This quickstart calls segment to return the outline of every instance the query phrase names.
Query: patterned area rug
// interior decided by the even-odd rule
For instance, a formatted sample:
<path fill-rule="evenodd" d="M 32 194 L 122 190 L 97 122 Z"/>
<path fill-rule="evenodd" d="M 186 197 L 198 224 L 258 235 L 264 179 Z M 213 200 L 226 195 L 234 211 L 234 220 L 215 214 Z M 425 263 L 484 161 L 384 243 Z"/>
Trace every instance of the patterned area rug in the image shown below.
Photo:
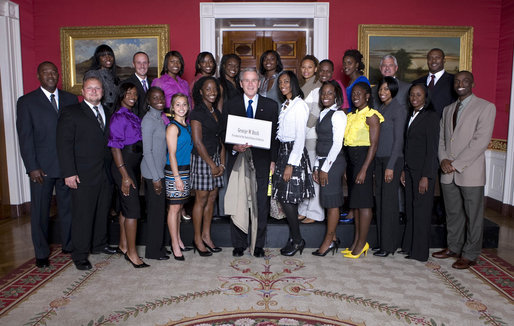
<path fill-rule="evenodd" d="M 513 291 L 513 267 L 490 252 L 484 252 L 476 266 L 471 270 L 458 271 L 451 268 L 452 260 L 429 260 L 426 264 L 405 259 L 400 255 L 385 258 L 367 257 L 356 260 L 343 259 L 341 255 L 314 258 L 309 252 L 290 258 L 280 256 L 277 249 L 267 250 L 265 259 L 257 259 L 247 254 L 240 258 L 232 258 L 230 249 L 206 258 L 187 252 L 185 262 L 169 261 L 147 261 L 153 266 L 142 270 L 133 269 L 121 256 L 96 255 L 89 257 L 95 268 L 85 272 L 76 270 L 68 256 L 60 253 L 60 248 L 56 248 L 51 257 L 51 268 L 37 269 L 31 260 L 0 281 L 0 325 L 248 325 L 260 326 L 281 325 L 506 325 L 514 320 Z"/>

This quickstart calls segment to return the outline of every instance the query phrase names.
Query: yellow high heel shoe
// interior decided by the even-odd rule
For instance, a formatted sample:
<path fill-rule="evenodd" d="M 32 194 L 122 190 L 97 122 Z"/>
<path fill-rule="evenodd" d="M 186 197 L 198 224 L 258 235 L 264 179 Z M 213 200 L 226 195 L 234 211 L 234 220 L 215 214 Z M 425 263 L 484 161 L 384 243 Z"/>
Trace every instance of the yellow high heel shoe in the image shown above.
<path fill-rule="evenodd" d="M 344 255 L 344 257 L 349 258 L 356 259 L 358 258 L 364 253 L 365 256 L 367 256 L 367 252 L 369 249 L 369 245 L 370 244 L 366 243 L 362 250 L 358 255 L 354 255 L 350 252 Z"/>
<path fill-rule="evenodd" d="M 342 254 L 346 254 L 351 253 L 351 252 L 350 248 L 346 248 L 341 251 L 339 252 Z"/>

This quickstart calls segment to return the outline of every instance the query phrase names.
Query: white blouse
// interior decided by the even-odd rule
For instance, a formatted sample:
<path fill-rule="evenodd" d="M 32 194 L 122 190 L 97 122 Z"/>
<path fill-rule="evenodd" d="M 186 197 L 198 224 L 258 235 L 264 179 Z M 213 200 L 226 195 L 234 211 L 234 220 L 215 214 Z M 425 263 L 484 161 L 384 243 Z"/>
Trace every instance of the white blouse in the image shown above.
<path fill-rule="evenodd" d="M 294 99 L 289 101 L 289 106 L 284 106 L 287 101 L 282 104 L 279 116 L 278 123 L 277 139 L 282 142 L 288 142 L 295 141 L 288 160 L 288 164 L 296 166 L 300 165 L 300 161 L 304 150 L 305 142 L 306 125 L 309 113 L 309 109 L 306 103 L 299 96 Z"/>
<path fill-rule="evenodd" d="M 336 104 L 335 104 L 329 108 L 323 110 L 320 114 L 319 121 L 323 119 L 330 110 L 336 111 L 332 116 L 331 120 L 332 124 L 333 142 L 329 152 L 323 165 L 321 168 L 322 171 L 328 173 L 332 165 L 341 151 L 343 144 L 345 130 L 347 123 L 347 118 L 345 113 L 341 110 L 337 110 Z M 325 158 L 317 156 L 315 162 L 314 167 L 319 167 L 319 160 Z"/>

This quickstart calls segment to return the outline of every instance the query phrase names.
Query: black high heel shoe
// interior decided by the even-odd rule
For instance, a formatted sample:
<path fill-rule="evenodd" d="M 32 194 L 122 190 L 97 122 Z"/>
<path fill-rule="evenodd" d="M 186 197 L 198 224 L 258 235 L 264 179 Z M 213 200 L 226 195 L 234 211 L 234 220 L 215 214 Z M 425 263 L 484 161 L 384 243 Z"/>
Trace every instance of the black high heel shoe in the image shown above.
<path fill-rule="evenodd" d="M 222 250 L 221 248 L 217 247 L 210 247 L 204 240 L 203 242 L 204 246 L 212 253 L 214 253 L 221 252 Z"/>
<path fill-rule="evenodd" d="M 292 250 L 293 246 L 293 239 L 291 238 L 289 238 L 285 246 L 286 247 L 284 247 L 280 249 L 280 253 L 283 255 L 286 252 L 288 252 Z"/>
<path fill-rule="evenodd" d="M 179 248 L 182 249 L 180 250 L 184 252 L 188 251 L 193 250 L 193 247 L 189 246 L 184 246 L 186 247 L 181 248 L 183 247 Z"/>
<path fill-rule="evenodd" d="M 332 254 L 333 256 L 338 249 L 338 246 L 337 241 L 332 241 L 330 245 L 325 252 L 321 253 L 319 250 L 319 249 L 313 252 L 312 251 L 312 255 L 323 257 L 327 255 L 328 252 L 332 251 Z"/>
<path fill-rule="evenodd" d="M 203 257 L 205 257 L 212 256 L 212 252 L 208 251 L 203 251 L 199 250 L 196 244 L 197 243 L 193 243 L 193 250 L 194 252 L 198 251 L 198 254 Z"/>
<path fill-rule="evenodd" d="M 174 252 L 175 251 L 171 250 L 173 256 L 175 260 L 181 261 L 185 261 L 185 259 L 184 255 L 180 256 L 175 256 Z"/>
<path fill-rule="evenodd" d="M 131 263 L 134 268 L 144 268 L 149 267 L 151 266 L 143 262 L 140 264 L 136 264 L 133 262 L 131 260 L 128 256 L 126 252 L 124 255 L 124 256 L 127 261 Z"/>
<path fill-rule="evenodd" d="M 301 255 L 305 246 L 305 240 L 303 239 L 302 238 L 300 242 L 295 244 L 295 243 L 291 241 L 291 249 L 289 250 L 284 250 L 283 253 L 281 249 L 281 254 L 285 256 L 293 256 L 299 251 Z M 288 247 L 286 245 L 286 248 L 282 248 L 285 249 Z"/>

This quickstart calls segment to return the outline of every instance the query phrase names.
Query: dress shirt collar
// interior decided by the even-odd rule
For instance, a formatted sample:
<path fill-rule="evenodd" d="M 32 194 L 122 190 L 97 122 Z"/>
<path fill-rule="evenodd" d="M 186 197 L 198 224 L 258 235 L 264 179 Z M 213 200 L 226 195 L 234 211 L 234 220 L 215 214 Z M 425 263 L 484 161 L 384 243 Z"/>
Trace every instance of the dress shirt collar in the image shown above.
<path fill-rule="evenodd" d="M 442 70 L 434 74 L 434 76 L 435 74 L 434 85 L 437 84 L 438 80 L 441 78 L 445 71 L 443 68 Z M 430 73 L 429 71 L 428 76 L 426 83 L 427 87 L 430 84 L 432 73 Z"/>
<path fill-rule="evenodd" d="M 147 88 L 149 88 L 148 78 L 146 76 L 144 79 L 139 77 L 136 73 L 134 74 L 139 81 L 142 86 L 142 81 L 145 80 L 146 82 Z"/>
<path fill-rule="evenodd" d="M 52 93 L 42 87 L 39 88 L 43 91 L 43 92 L 49 101 L 51 101 L 51 97 L 50 99 L 51 94 L 53 94 L 55 95 L 55 99 L 57 103 L 58 106 L 59 104 L 59 100 L 58 91 L 57 87 L 53 93 Z"/>
<path fill-rule="evenodd" d="M 258 100 L 259 95 L 257 94 L 251 99 L 253 102 L 252 101 L 253 117 L 255 117 Z M 245 94 L 243 94 L 244 99 L 245 111 L 248 106 L 248 105 L 250 98 Z"/>
<path fill-rule="evenodd" d="M 97 114 L 95 109 L 92 108 L 95 106 L 97 106 L 99 111 L 102 116 L 105 125 L 106 123 L 106 119 L 104 110 L 102 105 L 100 102 L 98 105 L 94 105 L 89 102 L 85 100 L 84 99 L 84 103 L 88 105 L 96 118 L 96 114 Z"/>
<path fill-rule="evenodd" d="M 425 107 L 420 108 L 417 112 L 413 111 L 413 113 L 411 117 L 410 118 L 408 125 L 409 128 L 411 124 L 417 116 L 423 109 Z"/>

